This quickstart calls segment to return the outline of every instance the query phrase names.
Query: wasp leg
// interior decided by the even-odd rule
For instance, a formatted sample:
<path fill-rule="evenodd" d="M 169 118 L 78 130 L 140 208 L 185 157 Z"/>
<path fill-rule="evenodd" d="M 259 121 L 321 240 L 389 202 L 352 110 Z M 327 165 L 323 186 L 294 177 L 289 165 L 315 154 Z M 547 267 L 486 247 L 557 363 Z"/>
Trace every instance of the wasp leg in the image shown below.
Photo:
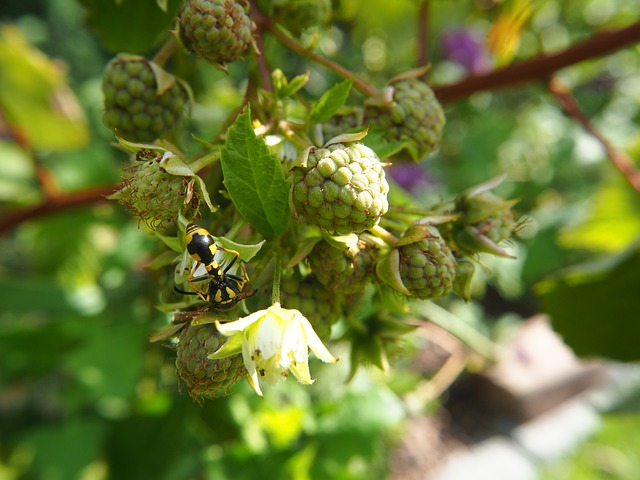
<path fill-rule="evenodd" d="M 195 273 L 200 266 L 201 262 L 197 262 L 190 274 L 187 280 L 193 289 L 194 290 L 193 294 L 198 295 L 203 301 L 208 302 L 208 296 L 203 293 L 195 286 L 194 282 L 200 282 L 205 280 L 209 280 L 211 277 L 208 275 L 203 275 L 195 277 L 194 276 Z M 207 288 L 208 291 L 208 285 Z"/>
<path fill-rule="evenodd" d="M 235 263 L 239 258 L 239 253 L 233 250 L 225 250 L 233 253 L 236 255 L 232 261 L 226 266 L 223 272 L 228 276 L 234 277 L 238 280 L 238 277 L 234 275 L 228 274 L 227 273 L 231 266 L 235 264 Z M 243 281 L 247 282 L 249 281 L 249 277 L 243 262 L 239 263 L 243 274 Z"/>
<path fill-rule="evenodd" d="M 180 289 L 176 286 L 174 286 L 174 291 L 176 291 L 178 293 L 185 295 L 200 295 L 196 292 L 185 291 Z"/>
<path fill-rule="evenodd" d="M 227 273 L 234 264 L 239 260 L 240 256 L 239 252 L 231 249 L 227 249 L 222 247 L 218 247 L 219 250 L 227 252 L 234 254 L 234 258 L 230 262 L 224 269 L 223 272 L 226 276 L 231 277 L 235 277 L 236 280 L 240 280 L 244 282 L 249 282 L 249 277 L 246 268 L 243 262 L 240 262 L 240 267 L 242 271 L 244 278 L 240 278 L 236 275 L 228 274 Z"/>

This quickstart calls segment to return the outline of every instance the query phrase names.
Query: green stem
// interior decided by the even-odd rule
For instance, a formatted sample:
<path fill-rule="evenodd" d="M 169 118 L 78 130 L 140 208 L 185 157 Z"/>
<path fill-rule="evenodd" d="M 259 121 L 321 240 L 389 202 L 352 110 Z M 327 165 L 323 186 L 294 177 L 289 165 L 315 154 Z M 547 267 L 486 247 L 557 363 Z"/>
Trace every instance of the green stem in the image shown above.
<path fill-rule="evenodd" d="M 268 24 L 267 28 L 283 45 L 302 56 L 325 67 L 339 75 L 345 78 L 350 78 L 354 77 L 354 81 L 353 85 L 363 94 L 371 97 L 375 96 L 379 93 L 375 88 L 356 76 L 354 73 L 340 65 L 306 48 L 288 36 L 275 24 Z"/>
<path fill-rule="evenodd" d="M 154 56 L 151 60 L 160 67 L 163 67 L 167 61 L 171 56 L 174 52 L 177 46 L 177 42 L 176 38 L 172 34 L 171 38 L 166 41 L 160 49 Z"/>
<path fill-rule="evenodd" d="M 399 239 L 390 232 L 385 229 L 379 225 L 376 226 L 368 230 L 372 233 L 372 234 L 381 239 L 388 245 L 393 248 L 397 245 Z"/>
<path fill-rule="evenodd" d="M 280 303 L 281 298 L 280 291 L 280 287 L 282 267 L 282 263 L 280 254 L 276 253 L 274 257 L 274 271 L 272 293 L 272 304 Z"/>
<path fill-rule="evenodd" d="M 236 221 L 232 226 L 226 233 L 224 236 L 230 239 L 234 239 L 236 236 L 240 231 L 246 224 L 243 220 L 242 222 L 238 221 Z"/>
<path fill-rule="evenodd" d="M 216 161 L 220 159 L 220 152 L 221 151 L 217 150 L 192 161 L 189 164 L 189 166 L 194 173 L 196 173 L 202 169 L 210 165 Z"/>
<path fill-rule="evenodd" d="M 490 360 L 495 359 L 497 351 L 497 345 L 490 340 L 460 318 L 431 301 L 417 301 L 410 303 L 410 309 L 419 316 L 428 321 L 437 325 L 456 337 L 469 347 L 484 357 Z"/>

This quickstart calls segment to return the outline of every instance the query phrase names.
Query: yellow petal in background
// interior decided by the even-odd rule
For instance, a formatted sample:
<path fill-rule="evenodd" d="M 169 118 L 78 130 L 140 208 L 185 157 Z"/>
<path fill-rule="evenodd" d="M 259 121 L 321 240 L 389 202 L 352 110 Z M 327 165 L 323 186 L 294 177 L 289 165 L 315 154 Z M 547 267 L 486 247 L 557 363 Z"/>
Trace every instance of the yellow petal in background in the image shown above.
<path fill-rule="evenodd" d="M 495 56 L 498 65 L 502 65 L 511 61 L 516 54 L 519 47 L 523 29 L 531 17 L 535 9 L 533 0 L 513 0 L 506 3 L 502 11 L 491 27 L 487 35 L 486 42 L 488 50 Z"/>
<path fill-rule="evenodd" d="M 64 71 L 52 60 L 28 43 L 20 31 L 13 25 L 1 25 L 0 30 L 0 106 L 8 122 L 25 137 L 30 146 L 37 150 L 72 150 L 83 146 L 89 141 L 89 131 L 85 115 L 67 81 Z"/>

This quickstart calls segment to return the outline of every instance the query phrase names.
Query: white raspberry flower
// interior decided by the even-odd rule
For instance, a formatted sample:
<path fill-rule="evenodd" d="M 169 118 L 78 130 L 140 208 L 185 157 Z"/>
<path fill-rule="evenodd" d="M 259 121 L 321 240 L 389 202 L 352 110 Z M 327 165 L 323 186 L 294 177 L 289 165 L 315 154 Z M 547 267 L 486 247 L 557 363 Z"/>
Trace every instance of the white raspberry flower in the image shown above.
<path fill-rule="evenodd" d="M 247 378 L 251 386 L 259 396 L 263 396 L 258 381 L 260 377 L 272 386 L 287 378 L 290 370 L 302 384 L 311 384 L 315 381 L 310 376 L 308 361 L 308 348 L 323 362 L 333 363 L 337 361 L 324 345 L 309 322 L 299 310 L 282 308 L 278 302 L 267 309 L 258 311 L 232 322 L 225 323 L 215 322 L 220 333 L 231 338 L 217 351 L 209 356 L 210 359 L 219 359 L 242 352 L 244 363 L 248 373 Z"/>

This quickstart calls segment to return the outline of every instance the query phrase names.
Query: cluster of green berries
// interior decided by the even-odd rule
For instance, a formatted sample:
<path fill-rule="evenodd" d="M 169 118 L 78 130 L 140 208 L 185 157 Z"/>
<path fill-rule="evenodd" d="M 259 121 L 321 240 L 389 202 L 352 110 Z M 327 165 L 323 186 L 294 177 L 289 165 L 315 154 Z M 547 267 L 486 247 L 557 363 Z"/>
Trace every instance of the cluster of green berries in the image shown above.
<path fill-rule="evenodd" d="M 253 33 L 256 27 L 247 13 L 249 5 L 245 2 L 234 0 L 187 0 L 178 16 L 179 36 L 186 49 L 214 64 L 221 65 L 240 59 L 253 43 Z"/>
<path fill-rule="evenodd" d="M 102 80 L 105 113 L 103 119 L 105 124 L 121 137 L 134 142 L 148 142 L 172 135 L 189 110 L 190 93 L 185 83 L 168 73 L 159 65 L 140 56 L 120 54 L 107 65 Z M 253 34 L 256 26 L 248 14 L 248 3 L 242 0 L 186 0 L 177 17 L 177 33 L 185 48 L 211 63 L 225 69 L 226 63 L 240 59 L 254 43 Z"/>
<path fill-rule="evenodd" d="M 151 62 L 141 57 L 128 55 L 119 55 L 107 65 L 102 81 L 105 108 L 104 119 L 105 124 L 116 131 L 119 136 L 132 141 L 146 142 L 172 134 L 188 108 L 188 90 L 182 82 L 165 72 Z"/>
<path fill-rule="evenodd" d="M 300 270 L 281 279 L 280 292 L 284 307 L 299 310 L 309 320 L 320 337 L 327 339 L 336 320 L 353 312 L 374 289 L 386 284 L 408 299 L 430 300 L 444 297 L 453 291 L 468 300 L 474 265 L 471 259 L 480 252 L 507 255 L 498 244 L 511 237 L 518 225 L 512 210 L 515 201 L 504 200 L 490 191 L 498 183 L 490 182 L 459 195 L 447 220 L 421 220 L 412 225 L 390 222 L 391 228 L 398 228 L 398 239 L 378 226 L 389 209 L 389 188 L 382 161 L 372 149 L 361 142 L 367 126 L 417 162 L 439 148 L 445 122 L 444 112 L 429 85 L 412 77 L 393 81 L 378 97 L 368 100 L 364 105 L 340 111 L 314 131 L 327 142 L 321 147 L 310 147 L 302 153 L 294 167 L 285 169 L 291 183 L 290 200 L 301 226 L 296 232 L 304 235 L 317 226 L 323 237 L 308 250 Z M 120 55 L 108 64 L 102 82 L 105 99 L 104 122 L 123 138 L 133 142 L 148 142 L 171 135 L 190 107 L 189 87 L 154 63 L 138 56 Z M 181 216 L 189 220 L 198 217 L 202 199 L 193 188 L 195 172 L 171 175 L 163 166 L 164 155 L 143 147 L 124 171 L 123 188 L 114 195 L 152 229 L 165 229 Z M 220 68 L 245 56 L 254 42 L 255 25 L 249 15 L 246 0 L 186 0 L 177 17 L 177 37 L 186 49 Z M 230 386 L 247 373 L 239 355 L 213 361 L 208 357 L 225 342 L 213 324 L 187 325 L 179 333 L 176 363 L 178 377 L 195 399 L 213 398 L 227 393 Z M 324 26 L 332 16 L 331 0 L 260 0 L 257 6 L 296 36 L 311 26 Z M 405 331 L 396 319 L 375 313 L 360 320 L 360 329 L 352 337 L 354 366 L 364 358 L 383 368 L 387 361 L 381 343 L 393 344 Z M 200 192 L 208 203 L 206 190 Z"/>
<path fill-rule="evenodd" d="M 478 252 L 482 252 L 502 256 L 509 256 L 499 244 L 511 238 L 521 225 L 513 211 L 513 206 L 519 201 L 515 199 L 505 199 L 490 191 L 502 181 L 501 177 L 472 188 L 457 197 L 455 203 L 456 220 L 446 225 L 445 235 L 450 242 L 462 254 L 471 256 Z"/>
<path fill-rule="evenodd" d="M 326 26 L 330 21 L 332 17 L 332 0 L 259 0 L 258 4 L 264 13 L 274 18 L 274 20 L 295 35 L 299 35 L 304 31 L 312 27 L 318 27 Z"/>
<path fill-rule="evenodd" d="M 408 152 L 414 161 L 418 161 L 431 153 L 439 146 L 442 136 L 445 123 L 444 112 L 433 91 L 426 83 L 416 79 L 408 79 L 395 82 L 385 93 L 391 93 L 390 98 L 382 97 L 366 103 L 364 121 L 374 129 L 379 130 L 387 141 L 404 143 Z"/>
<path fill-rule="evenodd" d="M 123 183 L 122 188 L 108 198 L 117 200 L 148 226 L 151 230 L 160 230 L 165 229 L 173 224 L 180 213 L 187 215 L 191 218 L 197 215 L 201 202 L 201 197 L 193 186 L 193 181 L 186 177 L 173 175 L 167 172 L 163 166 L 164 158 L 160 152 L 142 149 L 136 153 L 135 159 L 123 168 Z"/>
<path fill-rule="evenodd" d="M 230 387 L 247 373 L 242 360 L 242 356 L 238 355 L 216 360 L 209 359 L 208 356 L 218 350 L 226 340 L 217 330 L 214 324 L 203 324 L 201 325 L 188 325 L 181 330 L 177 346 L 176 369 L 180 380 L 187 388 L 190 395 L 195 399 L 199 401 L 227 395 Z"/>
<path fill-rule="evenodd" d="M 389 188 L 381 162 L 374 151 L 359 142 L 348 145 L 334 144 L 321 148 L 312 148 L 302 166 L 296 167 L 292 175 L 293 187 L 293 202 L 298 213 L 310 223 L 331 234 L 359 233 L 376 226 L 381 218 L 388 210 L 387 196 Z"/>
<path fill-rule="evenodd" d="M 453 289 L 454 281 L 456 274 L 456 261 L 452 251 L 435 225 L 427 225 L 421 229 L 423 233 L 421 239 L 399 247 L 399 270 L 402 282 L 412 297 L 423 299 L 433 299 L 445 296 Z"/>
<path fill-rule="evenodd" d="M 354 107 L 346 108 L 342 111 L 337 112 L 334 116 L 324 123 L 322 125 L 322 133 L 324 141 L 329 141 L 333 138 L 350 131 L 362 130 L 363 124 L 364 108 L 357 106 Z"/>
<path fill-rule="evenodd" d="M 323 285 L 313 273 L 304 277 L 295 274 L 281 279 L 281 301 L 287 308 L 296 309 L 303 313 L 312 325 L 317 334 L 323 339 L 329 338 L 332 325 L 337 321 L 341 314 L 341 303 L 339 298 L 334 294 L 332 290 Z"/>
<path fill-rule="evenodd" d="M 308 257 L 309 264 L 320 283 L 326 287 L 338 292 L 344 296 L 357 295 L 363 291 L 373 272 L 373 249 L 365 244 L 360 242 L 358 252 L 354 254 L 350 251 L 337 248 L 322 240 L 314 248 Z"/>

